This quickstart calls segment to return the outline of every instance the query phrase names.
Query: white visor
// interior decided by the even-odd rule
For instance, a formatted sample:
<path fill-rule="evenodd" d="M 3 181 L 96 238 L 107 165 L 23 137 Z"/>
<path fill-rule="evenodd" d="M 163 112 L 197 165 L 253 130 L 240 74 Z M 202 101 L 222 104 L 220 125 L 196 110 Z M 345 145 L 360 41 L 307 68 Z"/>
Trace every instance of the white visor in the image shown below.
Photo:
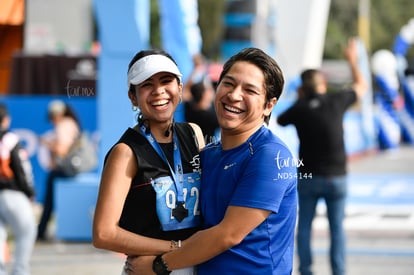
<path fill-rule="evenodd" d="M 180 72 L 176 64 L 169 58 L 163 55 L 157 54 L 149 55 L 142 58 L 135 62 L 131 67 L 128 72 L 128 88 L 132 84 L 137 85 L 141 83 L 155 74 L 161 72 L 167 72 L 171 73 L 175 75 L 181 79 L 182 74 Z"/>

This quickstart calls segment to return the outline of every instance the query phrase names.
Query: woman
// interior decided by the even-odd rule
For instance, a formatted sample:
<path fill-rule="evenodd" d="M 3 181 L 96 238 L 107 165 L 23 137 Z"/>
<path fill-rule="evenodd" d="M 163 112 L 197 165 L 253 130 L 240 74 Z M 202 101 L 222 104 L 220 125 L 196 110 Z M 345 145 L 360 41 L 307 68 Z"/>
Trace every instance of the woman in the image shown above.
<path fill-rule="evenodd" d="M 137 126 L 127 129 L 120 139 L 107 154 L 102 174 L 93 227 L 93 243 L 95 247 L 120 252 L 129 255 L 154 255 L 166 252 L 181 246 L 181 240 L 186 239 L 198 230 L 199 220 L 198 202 L 200 178 L 199 151 L 204 145 L 203 135 L 198 125 L 186 123 L 175 123 L 173 119 L 177 105 L 181 102 L 182 90 L 181 73 L 171 56 L 162 51 L 150 50 L 137 53 L 131 61 L 128 68 L 128 95 L 133 107 L 140 110 Z M 188 268 L 179 274 L 192 274 L 192 268 Z"/>
<path fill-rule="evenodd" d="M 54 100 L 49 103 L 48 108 L 48 119 L 54 126 L 52 133 L 42 138 L 41 142 L 49 149 L 51 156 L 50 171 L 47 177 L 45 197 L 44 198 L 43 209 L 38 228 L 38 240 L 43 241 L 47 239 L 47 226 L 53 211 L 54 199 L 54 183 L 56 178 L 61 177 L 69 177 L 73 175 L 67 173 L 57 165 L 58 160 L 64 158 L 70 151 L 73 144 L 80 134 L 80 124 L 74 111 L 71 107 L 62 101 L 58 100 Z"/>

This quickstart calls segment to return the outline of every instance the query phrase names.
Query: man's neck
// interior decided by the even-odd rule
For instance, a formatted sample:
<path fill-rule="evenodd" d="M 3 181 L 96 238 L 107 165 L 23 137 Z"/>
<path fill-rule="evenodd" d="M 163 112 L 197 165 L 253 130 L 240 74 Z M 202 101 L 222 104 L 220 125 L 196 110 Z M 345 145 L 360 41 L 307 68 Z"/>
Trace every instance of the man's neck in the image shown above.
<path fill-rule="evenodd" d="M 235 133 L 231 131 L 227 131 L 224 129 L 221 130 L 221 137 L 222 149 L 225 150 L 229 150 L 241 145 L 242 144 L 246 142 L 262 125 L 259 125 L 259 126 L 252 128 L 247 131 L 239 133 Z"/>

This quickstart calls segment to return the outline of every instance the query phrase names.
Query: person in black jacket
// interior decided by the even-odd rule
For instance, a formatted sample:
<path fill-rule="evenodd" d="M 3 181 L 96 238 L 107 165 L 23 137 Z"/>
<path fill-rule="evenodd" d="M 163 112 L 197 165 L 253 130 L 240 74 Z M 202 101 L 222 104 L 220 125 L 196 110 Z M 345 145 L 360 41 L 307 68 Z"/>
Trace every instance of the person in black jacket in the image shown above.
<path fill-rule="evenodd" d="M 0 274 L 7 274 L 4 253 L 7 242 L 7 235 L 9 226 L 14 237 L 15 244 L 11 274 L 30 274 L 30 260 L 36 237 L 37 228 L 35 218 L 31 201 L 34 196 L 33 179 L 31 166 L 27 152 L 22 147 L 18 136 L 14 133 L 9 131 L 11 119 L 6 106 L 0 103 Z"/>

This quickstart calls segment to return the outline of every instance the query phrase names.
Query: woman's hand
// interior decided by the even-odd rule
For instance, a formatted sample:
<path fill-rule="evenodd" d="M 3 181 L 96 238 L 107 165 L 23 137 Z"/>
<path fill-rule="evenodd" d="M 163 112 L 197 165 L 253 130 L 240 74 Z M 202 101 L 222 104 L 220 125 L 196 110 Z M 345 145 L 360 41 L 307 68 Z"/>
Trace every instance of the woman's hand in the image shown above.
<path fill-rule="evenodd" d="M 126 274 L 131 275 L 153 275 L 156 273 L 154 273 L 152 268 L 152 264 L 155 258 L 155 256 L 128 256 L 124 267 Z"/>

